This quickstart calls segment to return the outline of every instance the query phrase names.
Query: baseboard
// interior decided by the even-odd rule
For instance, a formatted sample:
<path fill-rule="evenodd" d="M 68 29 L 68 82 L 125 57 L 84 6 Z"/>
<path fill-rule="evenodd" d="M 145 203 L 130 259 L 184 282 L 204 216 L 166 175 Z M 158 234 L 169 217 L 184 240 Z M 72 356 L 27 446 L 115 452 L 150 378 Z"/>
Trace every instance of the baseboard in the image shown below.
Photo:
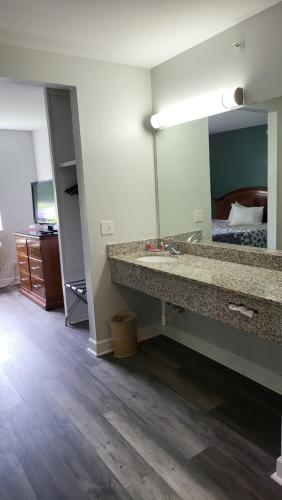
<path fill-rule="evenodd" d="M 112 352 L 112 340 L 113 339 L 109 338 L 99 341 L 97 341 L 91 337 L 88 338 L 90 345 L 91 346 L 87 347 L 87 351 L 96 356 L 101 356 L 109 353 Z"/>
<path fill-rule="evenodd" d="M 277 472 L 275 472 L 275 473 L 271 475 L 271 478 L 282 487 L 282 477 L 279 476 Z"/>
<path fill-rule="evenodd" d="M 3 288 L 12 285 L 16 285 L 20 283 L 19 277 L 11 276 L 12 277 L 0 278 L 0 288 Z"/>
<path fill-rule="evenodd" d="M 282 486 L 282 456 L 277 459 L 277 464 L 276 471 L 271 477 L 274 481 Z"/>
<path fill-rule="evenodd" d="M 110 337 L 106 339 L 100 341 L 96 341 L 96 340 L 90 337 L 89 340 L 90 346 L 87 347 L 87 351 L 92 354 L 96 356 L 101 356 L 109 353 L 113 351 L 112 342 L 112 338 Z M 142 327 L 138 328 L 137 335 L 138 343 L 160 335 L 160 325 L 155 323 Z"/>
<path fill-rule="evenodd" d="M 154 323 L 138 328 L 137 333 L 137 335 L 138 343 L 155 337 L 160 335 L 161 331 L 159 323 Z"/>
<path fill-rule="evenodd" d="M 275 473 L 270 477 L 275 481 L 281 486 L 282 486 L 282 456 L 277 459 L 277 469 Z"/>
<path fill-rule="evenodd" d="M 282 380 L 282 376 L 279 375 L 257 364 L 243 358 L 229 351 L 227 351 L 213 344 L 200 339 L 192 335 L 185 331 L 179 330 L 169 325 L 162 328 L 162 334 L 209 358 L 245 376 L 258 383 L 279 394 L 281 394 Z"/>

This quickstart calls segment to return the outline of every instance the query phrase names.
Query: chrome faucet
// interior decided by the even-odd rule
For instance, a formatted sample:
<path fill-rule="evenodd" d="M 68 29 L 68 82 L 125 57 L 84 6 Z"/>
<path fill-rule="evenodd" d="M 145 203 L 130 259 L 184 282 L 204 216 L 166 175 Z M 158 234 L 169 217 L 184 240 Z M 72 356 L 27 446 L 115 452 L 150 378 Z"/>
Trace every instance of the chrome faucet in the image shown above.
<path fill-rule="evenodd" d="M 174 247 L 174 246 L 170 244 L 166 244 L 164 249 L 169 251 L 171 255 L 182 255 L 182 252 L 178 249 Z"/>

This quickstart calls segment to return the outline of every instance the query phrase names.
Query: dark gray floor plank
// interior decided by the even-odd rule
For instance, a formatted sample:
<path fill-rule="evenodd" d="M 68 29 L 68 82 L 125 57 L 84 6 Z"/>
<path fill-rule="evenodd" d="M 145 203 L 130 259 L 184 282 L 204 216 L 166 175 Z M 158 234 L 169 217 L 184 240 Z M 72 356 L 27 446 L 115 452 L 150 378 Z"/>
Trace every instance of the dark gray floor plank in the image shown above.
<path fill-rule="evenodd" d="M 150 350 L 152 344 L 156 352 L 160 351 L 161 355 L 167 355 L 174 359 L 178 359 L 182 364 L 183 371 L 189 374 L 190 379 L 196 378 L 198 383 L 202 380 L 208 380 L 211 385 L 211 391 L 216 391 L 221 390 L 223 395 L 229 400 L 237 396 L 251 400 L 267 408 L 280 416 L 282 407 L 281 396 L 236 372 L 188 348 L 183 349 L 182 345 L 170 339 L 169 341 L 163 335 L 149 341 Z"/>
<path fill-rule="evenodd" d="M 216 419 L 229 426 L 248 441 L 266 451 L 273 456 L 278 456 L 281 451 L 279 442 L 281 438 L 281 416 L 266 409 L 260 404 L 255 404 L 245 399 L 235 398 L 218 407 L 211 412 Z"/>
<path fill-rule="evenodd" d="M 215 418 L 209 413 L 197 410 L 193 407 L 187 406 L 187 401 L 177 394 L 157 382 L 145 373 L 137 373 L 130 371 L 120 362 L 110 358 L 98 369 L 91 369 L 96 381 L 97 377 L 104 384 L 113 391 L 113 394 L 123 401 L 145 421 L 149 427 L 153 428 L 157 434 L 161 435 L 164 442 L 168 441 L 172 446 L 176 446 L 185 457 L 189 456 L 190 448 L 196 447 L 203 448 L 213 445 L 224 451 L 228 455 L 235 456 L 239 463 L 243 465 L 249 473 L 258 478 L 265 472 L 271 473 L 275 462 L 274 457 L 263 449 L 248 441 L 224 422 Z"/>
<path fill-rule="evenodd" d="M 275 467 L 275 460 L 280 453 L 280 431 L 281 397 L 204 357 L 164 337 L 152 339 L 139 346 L 138 354 L 128 359 L 116 360 L 111 355 L 98 359 L 87 353 L 88 332 L 85 324 L 75 328 L 65 328 L 62 310 L 45 312 L 20 294 L 15 286 L 0 292 L 0 500 L 100 499 L 115 500 L 140 499 L 231 500 L 236 498 L 274 500 L 282 497 L 282 490 L 268 477 Z"/>
<path fill-rule="evenodd" d="M 15 451 L 12 446 L 12 444 L 8 437 L 3 425 L 0 425 L 0 496 L 1 500 L 10 499 L 35 500 L 37 497 L 27 477 Z"/>
<path fill-rule="evenodd" d="M 133 364 L 141 369 L 141 370 L 145 368 L 150 374 L 181 395 L 197 407 L 205 410 L 209 410 L 222 403 L 224 399 L 220 393 L 209 391 L 207 387 L 201 386 L 188 378 L 181 370 L 174 370 L 160 360 L 146 352 L 142 351 L 142 345 L 140 351 Z M 131 359 L 126 361 L 130 363 Z"/>
<path fill-rule="evenodd" d="M 72 499 L 79 498 L 83 499 L 87 497 L 80 491 L 76 482 L 71 480 L 72 478 L 63 461 L 59 459 L 49 441 L 39 427 L 25 407 L 22 406 L 10 411 L 8 416 L 1 420 L 1 424 L 6 432 L 11 445 L 18 457 L 30 484 L 38 497 L 43 499 L 56 498 L 68 498 Z"/>
<path fill-rule="evenodd" d="M 281 500 L 281 488 L 270 479 L 266 474 L 259 479 L 255 479 L 235 460 L 231 457 L 224 454 L 215 447 L 211 447 L 191 460 L 191 465 L 208 477 L 211 484 L 214 483 L 229 500 L 237 500 L 241 498 L 245 500 Z"/>
<path fill-rule="evenodd" d="M 105 417 L 111 424 L 123 437 L 142 457 L 169 486 L 183 499 L 204 499 L 209 498 L 214 500 L 219 498 L 219 492 L 216 484 L 207 484 L 207 481 L 202 481 L 200 474 L 195 474 L 195 471 L 191 471 L 188 460 L 183 463 L 170 452 L 166 448 L 163 443 L 159 444 L 137 419 L 139 418 L 132 418 L 132 415 L 127 415 L 121 412 L 117 413 L 112 411 L 105 414 Z"/>
<path fill-rule="evenodd" d="M 164 441 L 171 445 L 182 454 L 185 458 L 189 458 L 202 451 L 210 445 L 210 440 L 204 438 L 201 432 L 197 432 L 197 425 L 191 425 L 192 419 L 190 415 L 186 422 L 181 421 L 170 409 L 165 398 L 158 393 L 158 391 L 147 382 L 143 382 L 127 373 L 113 363 L 104 363 L 100 369 L 91 369 L 95 379 L 97 378 L 111 390 L 113 394 L 126 404 L 133 411 L 142 418 L 148 427 L 148 433 L 150 429 Z"/>
<path fill-rule="evenodd" d="M 103 415 L 99 415 L 95 410 L 94 405 L 90 409 L 89 404 L 89 399 L 86 403 L 83 399 L 79 398 L 75 392 L 69 388 L 57 378 L 45 382 L 53 396 L 64 409 L 73 423 L 90 443 L 94 446 L 97 453 L 124 488 L 131 492 L 133 498 L 147 499 L 178 498 L 178 495 L 165 484 L 146 464 L 146 463 L 133 448 L 127 445 L 126 440 L 121 439 L 118 432 L 114 431 L 109 423 L 104 419 Z M 150 478 L 150 490 L 147 490 L 147 483 L 143 478 Z"/>

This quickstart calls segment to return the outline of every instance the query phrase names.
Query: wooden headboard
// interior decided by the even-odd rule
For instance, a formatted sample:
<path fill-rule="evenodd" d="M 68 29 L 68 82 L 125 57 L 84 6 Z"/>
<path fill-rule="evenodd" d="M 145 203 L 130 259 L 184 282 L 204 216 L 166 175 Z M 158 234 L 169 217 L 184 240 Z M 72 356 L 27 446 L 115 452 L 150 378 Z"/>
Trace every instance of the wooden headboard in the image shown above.
<path fill-rule="evenodd" d="M 264 212 L 263 221 L 266 222 L 267 220 L 267 188 L 263 187 L 251 187 L 249 188 L 244 188 L 230 192 L 222 197 L 214 200 L 216 205 L 216 218 L 218 219 L 227 220 L 230 212 L 231 207 L 231 203 L 237 202 L 247 207 L 256 206 L 264 206 Z"/>

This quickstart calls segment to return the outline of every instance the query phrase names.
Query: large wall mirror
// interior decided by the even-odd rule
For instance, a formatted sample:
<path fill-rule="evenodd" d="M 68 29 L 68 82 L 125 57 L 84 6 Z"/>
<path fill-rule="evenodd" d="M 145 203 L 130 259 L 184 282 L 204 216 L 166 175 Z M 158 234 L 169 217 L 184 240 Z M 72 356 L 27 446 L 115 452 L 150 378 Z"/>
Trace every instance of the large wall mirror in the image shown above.
<path fill-rule="evenodd" d="M 279 173 L 282 168 L 282 97 L 266 102 L 233 110 L 217 115 L 159 130 L 156 135 L 157 171 L 160 237 L 174 236 L 185 241 L 194 232 L 202 235 L 202 241 L 250 246 L 273 250 L 282 248 L 282 218 L 278 200 L 282 197 L 282 184 L 280 194 Z"/>

